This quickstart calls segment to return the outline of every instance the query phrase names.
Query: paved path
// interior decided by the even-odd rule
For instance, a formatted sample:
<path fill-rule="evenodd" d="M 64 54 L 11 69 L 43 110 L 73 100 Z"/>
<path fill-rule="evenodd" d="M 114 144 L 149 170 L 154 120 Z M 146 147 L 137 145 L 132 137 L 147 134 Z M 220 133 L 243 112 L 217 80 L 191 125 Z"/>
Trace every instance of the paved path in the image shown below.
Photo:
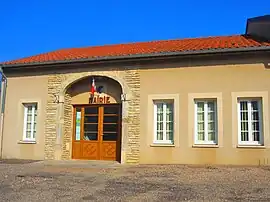
<path fill-rule="evenodd" d="M 155 201 L 159 202 L 166 201 L 270 201 L 270 167 L 212 167 L 206 166 L 202 167 L 173 165 L 156 165 L 124 166 L 116 163 L 100 162 L 82 162 L 78 161 L 60 162 L 50 162 L 8 161 L 0 161 L 0 201 L 21 201 L 25 202 L 36 201 L 118 201 Z"/>

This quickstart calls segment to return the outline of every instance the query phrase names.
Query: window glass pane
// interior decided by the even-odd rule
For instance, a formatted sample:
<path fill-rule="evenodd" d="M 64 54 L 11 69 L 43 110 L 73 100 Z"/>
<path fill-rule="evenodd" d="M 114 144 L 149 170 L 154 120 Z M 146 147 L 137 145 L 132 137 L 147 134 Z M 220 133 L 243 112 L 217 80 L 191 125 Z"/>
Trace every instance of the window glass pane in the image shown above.
<path fill-rule="evenodd" d="M 205 137 L 204 139 L 204 132 L 198 132 L 198 140 L 200 141 L 204 141 Z"/>
<path fill-rule="evenodd" d="M 97 132 L 93 132 L 89 131 L 90 132 L 84 132 L 84 140 L 98 140 L 98 133 Z"/>
<path fill-rule="evenodd" d="M 31 123 L 27 123 L 27 128 L 26 129 L 27 131 L 31 131 Z"/>
<path fill-rule="evenodd" d="M 75 124 L 76 124 L 75 129 L 75 140 L 80 140 L 80 136 L 81 132 L 80 134 L 81 126 L 81 109 L 79 108 L 76 109 L 76 113 Z"/>
<path fill-rule="evenodd" d="M 173 131 L 173 122 L 167 122 L 166 125 L 166 130 L 169 131 Z"/>
<path fill-rule="evenodd" d="M 36 135 L 36 131 L 34 131 L 33 133 L 33 137 L 35 140 Z"/>
<path fill-rule="evenodd" d="M 215 113 L 213 112 L 208 112 L 208 121 L 215 121 Z"/>
<path fill-rule="evenodd" d="M 256 122 L 252 122 L 252 130 L 255 131 L 259 131 L 260 130 L 259 126 L 259 122 L 258 121 Z"/>
<path fill-rule="evenodd" d="M 29 114 L 28 112 L 27 117 L 27 122 L 31 122 L 32 118 L 32 114 Z"/>
<path fill-rule="evenodd" d="M 207 102 L 208 110 L 208 112 L 214 112 L 215 110 L 215 106 L 214 102 Z"/>
<path fill-rule="evenodd" d="M 118 118 L 119 120 L 118 116 L 104 116 L 103 122 L 106 123 L 118 123 Z"/>
<path fill-rule="evenodd" d="M 172 114 L 173 112 L 173 104 L 166 104 L 166 113 L 168 114 Z"/>
<path fill-rule="evenodd" d="M 158 122 L 157 125 L 157 129 L 159 132 L 159 130 L 163 131 L 163 122 Z"/>
<path fill-rule="evenodd" d="M 257 111 L 254 112 L 253 110 L 252 115 L 252 120 L 257 121 L 259 120 L 259 112 Z"/>
<path fill-rule="evenodd" d="M 248 131 L 248 122 L 246 121 L 242 121 L 241 124 L 241 131 Z"/>
<path fill-rule="evenodd" d="M 243 121 L 247 121 L 248 119 L 248 112 L 247 111 L 246 112 L 242 112 L 240 113 L 241 117 L 242 122 Z"/>
<path fill-rule="evenodd" d="M 241 101 L 240 104 L 240 110 L 243 111 L 247 111 L 248 109 L 248 105 L 247 101 Z"/>
<path fill-rule="evenodd" d="M 204 112 L 198 112 L 197 115 L 197 121 L 200 122 L 204 121 Z"/>
<path fill-rule="evenodd" d="M 169 122 L 167 121 L 172 122 L 173 120 L 173 114 L 171 113 L 167 114 L 166 115 L 166 121 Z"/>
<path fill-rule="evenodd" d="M 258 132 L 254 132 L 252 133 L 253 135 L 252 134 L 253 141 L 260 141 L 260 133 Z"/>
<path fill-rule="evenodd" d="M 155 135 L 157 135 L 156 139 L 157 137 L 157 140 L 163 140 L 163 105 L 162 103 L 158 103 L 156 104 L 157 110 L 157 124 L 156 122 L 157 126 L 157 134 Z"/>
<path fill-rule="evenodd" d="M 117 132 L 118 130 L 118 124 L 103 124 L 103 131 L 106 132 Z"/>
<path fill-rule="evenodd" d="M 26 138 L 31 138 L 31 131 L 26 131 Z"/>
<path fill-rule="evenodd" d="M 253 101 L 252 100 L 251 105 L 252 110 L 258 110 L 258 101 Z"/>
<path fill-rule="evenodd" d="M 163 140 L 163 131 L 157 131 L 157 140 Z"/>
<path fill-rule="evenodd" d="M 204 111 L 204 102 L 197 102 L 197 111 L 200 112 Z"/>
<path fill-rule="evenodd" d="M 205 112 L 204 105 L 205 107 L 205 102 L 203 101 L 196 103 L 197 109 L 197 138 L 200 141 L 204 141 L 205 139 L 205 128 L 204 123 L 205 119 L 204 114 L 205 114 L 204 110 Z M 211 113 L 207 113 L 209 114 L 210 117 L 211 115 Z"/>
<path fill-rule="evenodd" d="M 105 105 L 104 110 L 104 114 L 119 114 L 119 108 L 117 107 L 107 107 L 109 106 L 106 107 Z"/>
<path fill-rule="evenodd" d="M 203 132 L 204 130 L 204 122 L 200 122 L 198 123 L 197 124 L 197 128 L 198 132 Z"/>
<path fill-rule="evenodd" d="M 215 141 L 215 132 L 208 132 L 208 140 L 211 141 Z"/>
<path fill-rule="evenodd" d="M 97 132 L 98 130 L 98 124 L 84 124 L 84 131 L 87 132 Z"/>
<path fill-rule="evenodd" d="M 27 108 L 29 114 L 33 113 L 32 112 L 32 106 L 30 104 Z"/>
<path fill-rule="evenodd" d="M 104 133 L 103 136 L 103 141 L 116 141 L 117 139 L 117 133 Z"/>
<path fill-rule="evenodd" d="M 161 121 L 162 123 L 163 119 L 163 113 L 158 113 L 157 116 L 157 121 Z"/>
<path fill-rule="evenodd" d="M 215 122 L 208 122 L 208 131 L 212 131 L 210 132 L 215 131 Z"/>
<path fill-rule="evenodd" d="M 163 113 L 163 104 L 162 103 L 158 103 L 156 104 L 157 108 L 157 113 L 160 114 L 158 113 Z"/>
<path fill-rule="evenodd" d="M 173 141 L 173 132 L 171 131 L 167 131 L 166 134 L 166 140 L 170 140 Z"/>
<path fill-rule="evenodd" d="M 83 110 L 85 110 L 85 114 L 98 114 L 98 107 L 87 107 Z"/>
<path fill-rule="evenodd" d="M 36 131 L 36 125 L 38 124 L 34 123 L 34 131 Z"/>
<path fill-rule="evenodd" d="M 85 116 L 84 118 L 84 122 L 87 123 L 98 123 L 98 116 Z"/>
<path fill-rule="evenodd" d="M 248 132 L 241 132 L 241 141 L 248 141 Z"/>

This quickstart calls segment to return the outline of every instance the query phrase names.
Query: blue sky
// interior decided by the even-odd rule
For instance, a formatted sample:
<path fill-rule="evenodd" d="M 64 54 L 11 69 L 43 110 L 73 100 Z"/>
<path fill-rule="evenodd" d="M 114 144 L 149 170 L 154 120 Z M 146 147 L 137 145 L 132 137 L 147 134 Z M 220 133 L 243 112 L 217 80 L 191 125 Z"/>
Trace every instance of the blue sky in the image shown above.
<path fill-rule="evenodd" d="M 74 1 L 62 0 L 2 0 L 0 3 L 1 12 L 0 23 L 0 61 L 11 60 L 64 48 L 122 43 L 180 38 L 224 35 L 241 34 L 245 32 L 246 18 L 268 14 L 270 14 L 269 0 L 257 0 L 258 4 L 242 0 L 211 0 L 207 1 L 177 0 L 124 0 L 78 0 Z"/>

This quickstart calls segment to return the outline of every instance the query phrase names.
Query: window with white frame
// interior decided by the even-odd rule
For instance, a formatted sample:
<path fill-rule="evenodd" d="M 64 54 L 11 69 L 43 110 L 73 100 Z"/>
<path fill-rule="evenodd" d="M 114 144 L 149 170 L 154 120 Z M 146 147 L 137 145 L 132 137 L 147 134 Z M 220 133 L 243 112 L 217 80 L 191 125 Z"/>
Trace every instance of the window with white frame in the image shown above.
<path fill-rule="evenodd" d="M 24 106 L 24 122 L 23 139 L 25 141 L 35 141 L 36 137 L 36 129 L 37 111 L 37 103 L 26 103 L 28 104 L 23 104 Z"/>
<path fill-rule="evenodd" d="M 174 105 L 172 100 L 158 100 L 154 101 L 154 143 L 167 144 L 173 144 L 174 136 Z"/>
<path fill-rule="evenodd" d="M 239 99 L 238 102 L 238 136 L 239 144 L 246 145 L 259 145 L 263 144 L 262 135 L 262 122 L 261 99 Z"/>
<path fill-rule="evenodd" d="M 216 101 L 214 100 L 195 100 L 195 144 L 217 144 L 217 114 Z"/>

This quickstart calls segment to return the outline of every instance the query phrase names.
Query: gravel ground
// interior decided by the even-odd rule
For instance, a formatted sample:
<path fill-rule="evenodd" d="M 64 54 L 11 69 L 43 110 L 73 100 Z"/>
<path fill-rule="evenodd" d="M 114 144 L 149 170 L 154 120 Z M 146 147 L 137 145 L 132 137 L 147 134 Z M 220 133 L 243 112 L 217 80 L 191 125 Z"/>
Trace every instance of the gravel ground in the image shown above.
<path fill-rule="evenodd" d="M 87 163 L 88 164 L 65 163 L 59 163 L 47 164 L 43 162 L 15 161 L 0 161 L 0 201 L 88 201 L 156 201 L 160 202 L 163 201 L 270 201 L 270 167 L 222 167 L 204 166 L 200 167 L 177 165 L 155 165 L 125 166 L 117 164 Z"/>

